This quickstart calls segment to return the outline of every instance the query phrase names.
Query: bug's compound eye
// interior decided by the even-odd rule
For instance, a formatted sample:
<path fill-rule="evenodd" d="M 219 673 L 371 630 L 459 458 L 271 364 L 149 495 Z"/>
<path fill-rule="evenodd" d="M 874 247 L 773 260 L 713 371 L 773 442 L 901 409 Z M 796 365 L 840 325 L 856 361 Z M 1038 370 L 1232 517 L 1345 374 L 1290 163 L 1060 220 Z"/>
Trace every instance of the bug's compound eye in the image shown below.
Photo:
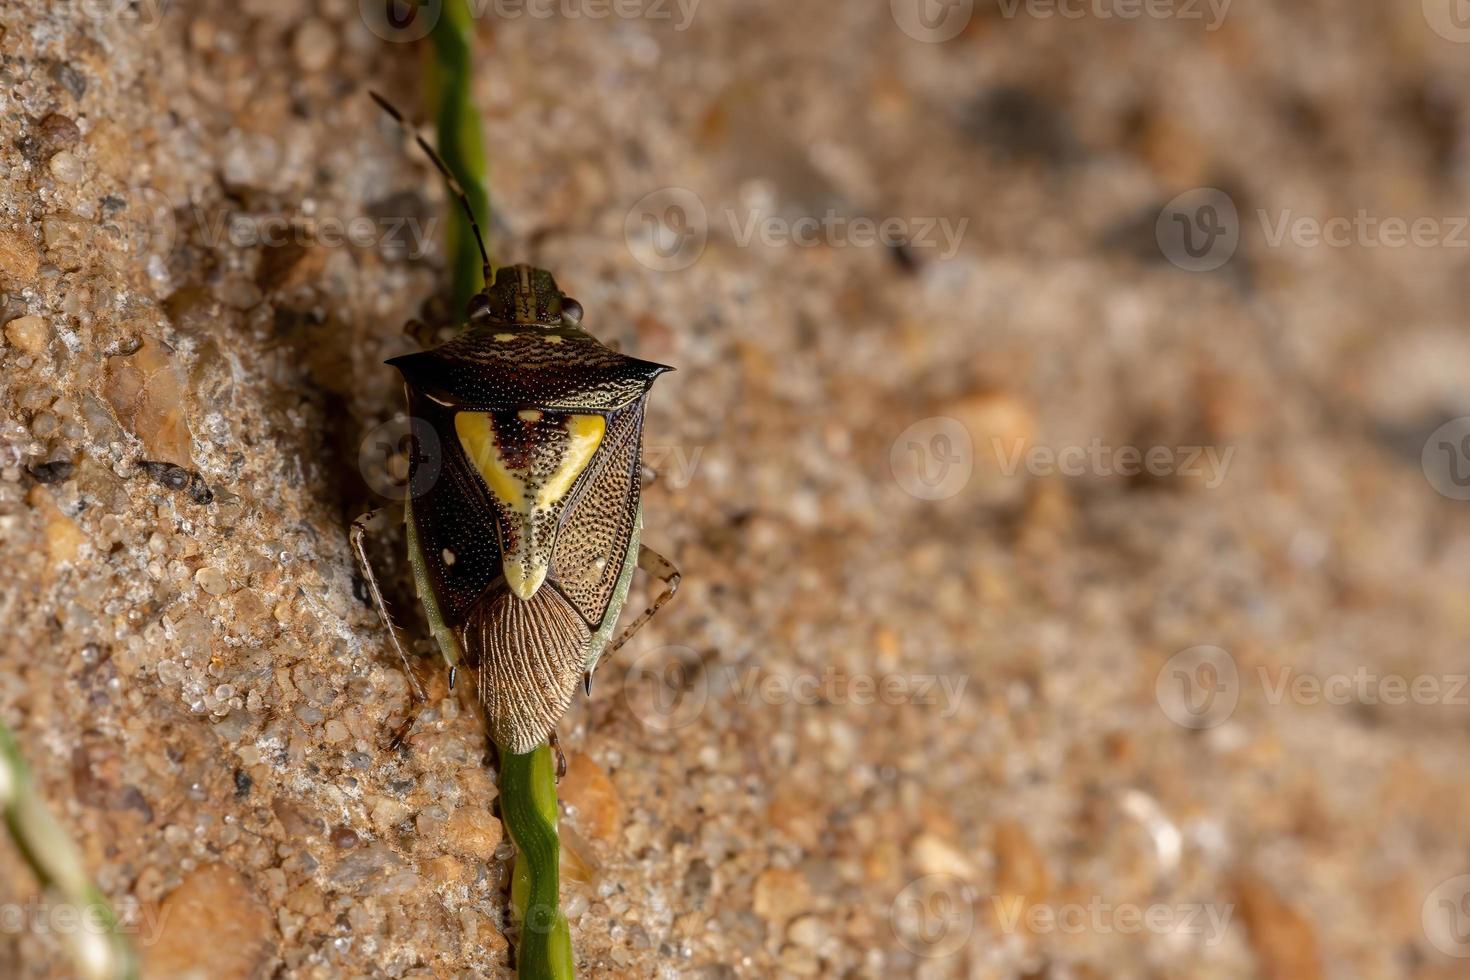
<path fill-rule="evenodd" d="M 577 326 L 581 321 L 584 315 L 583 307 L 577 300 L 567 297 L 562 300 L 562 318 L 564 323 L 569 326 Z"/>
<path fill-rule="evenodd" d="M 467 317 L 472 321 L 484 319 L 490 314 L 490 299 L 486 293 L 481 292 L 474 295 L 469 301 L 467 307 Z"/>

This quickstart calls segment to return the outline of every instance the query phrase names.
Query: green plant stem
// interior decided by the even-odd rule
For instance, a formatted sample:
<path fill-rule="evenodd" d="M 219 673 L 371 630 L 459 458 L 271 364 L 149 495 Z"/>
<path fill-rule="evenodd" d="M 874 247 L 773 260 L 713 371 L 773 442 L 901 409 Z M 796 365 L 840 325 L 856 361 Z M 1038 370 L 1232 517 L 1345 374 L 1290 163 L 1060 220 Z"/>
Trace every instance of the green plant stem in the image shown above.
<path fill-rule="evenodd" d="M 518 976 L 524 980 L 571 980 L 575 975 L 569 927 L 559 908 L 559 846 L 555 776 L 550 749 L 544 744 L 526 754 L 513 754 L 501 747 L 501 815 L 517 851 L 512 877 L 512 913 L 520 929 Z M 445 0 L 441 17 L 433 31 L 429 73 L 440 155 L 463 186 L 482 231 L 488 231 L 490 214 L 486 157 L 480 120 L 474 106 L 471 86 L 474 22 L 467 0 Z M 448 243 L 453 272 L 452 300 L 459 311 L 483 285 L 482 260 L 467 219 L 457 206 L 451 209 Z"/>
<path fill-rule="evenodd" d="M 473 102 L 472 85 L 474 19 L 467 0 L 445 0 L 440 18 L 431 33 L 432 51 L 429 68 L 430 90 L 434 99 L 438 149 L 444 160 L 462 184 L 482 232 L 488 235 L 490 210 L 487 182 L 487 163 L 480 119 Z M 452 300 L 455 313 L 463 312 L 470 297 L 483 288 L 482 261 L 467 219 L 457 204 L 451 207 L 447 242 L 452 264 Z"/>
<path fill-rule="evenodd" d="M 523 980 L 561 980 L 575 976 L 568 922 L 559 908 L 559 840 L 557 830 L 557 805 L 554 769 L 549 748 L 544 743 L 527 754 L 512 754 L 501 749 L 501 815 L 517 851 L 511 889 L 513 914 L 521 932 L 518 954 L 518 976 Z"/>
<path fill-rule="evenodd" d="M 0 810 L 13 841 L 43 888 L 77 912 L 78 928 L 67 935 L 78 974 L 90 980 L 133 980 L 139 975 L 136 956 L 120 929 L 120 923 L 104 897 L 89 880 L 80 852 L 40 799 L 12 734 L 0 723 Z"/>

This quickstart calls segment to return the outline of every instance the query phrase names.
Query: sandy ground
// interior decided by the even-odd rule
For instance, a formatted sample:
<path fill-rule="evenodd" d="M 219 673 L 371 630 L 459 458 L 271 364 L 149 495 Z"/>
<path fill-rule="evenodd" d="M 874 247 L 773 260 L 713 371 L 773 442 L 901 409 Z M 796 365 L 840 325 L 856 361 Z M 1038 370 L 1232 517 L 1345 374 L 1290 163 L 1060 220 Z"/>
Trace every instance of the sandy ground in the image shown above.
<path fill-rule="evenodd" d="M 648 420 L 647 540 L 683 566 L 681 594 L 600 676 L 563 725 L 567 908 L 583 977 L 1362 978 L 1463 976 L 1470 951 L 1466 651 L 1470 630 L 1470 442 L 1466 313 L 1470 48 L 1445 3 L 1152 4 L 1137 18 L 1123 0 L 1057 8 L 1044 3 L 621 3 L 499 6 L 479 21 L 477 96 L 488 132 L 499 257 L 550 267 L 604 340 L 679 369 L 655 385 Z M 509 976 L 504 920 L 507 861 L 481 719 L 419 638 L 433 702 L 400 752 L 385 747 L 408 686 L 355 572 L 344 529 L 376 496 L 402 405 L 386 358 L 411 348 L 399 329 L 443 280 L 443 194 L 424 163 L 365 98 L 377 86 L 422 119 L 420 45 L 383 40 L 353 4 L 14 2 L 0 13 L 0 708 L 155 976 Z M 54 911 L 11 849 L 0 847 L 0 960 L 11 977 L 69 976 Z M 423 638 L 392 522 L 374 546 L 400 620 Z"/>

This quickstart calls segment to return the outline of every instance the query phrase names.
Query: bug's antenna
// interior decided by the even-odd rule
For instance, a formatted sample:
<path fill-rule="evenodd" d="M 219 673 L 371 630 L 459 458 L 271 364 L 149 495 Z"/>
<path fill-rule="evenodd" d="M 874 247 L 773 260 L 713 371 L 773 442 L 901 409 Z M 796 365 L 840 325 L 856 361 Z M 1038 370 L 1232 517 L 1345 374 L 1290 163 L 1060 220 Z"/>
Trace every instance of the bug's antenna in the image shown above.
<path fill-rule="evenodd" d="M 405 130 L 409 133 L 441 174 L 451 191 L 458 199 L 469 222 L 482 258 L 483 292 L 488 292 L 493 280 L 491 262 L 469 198 L 458 180 L 436 151 L 412 123 L 407 120 L 398 109 L 377 92 L 369 90 L 370 97 Z"/>

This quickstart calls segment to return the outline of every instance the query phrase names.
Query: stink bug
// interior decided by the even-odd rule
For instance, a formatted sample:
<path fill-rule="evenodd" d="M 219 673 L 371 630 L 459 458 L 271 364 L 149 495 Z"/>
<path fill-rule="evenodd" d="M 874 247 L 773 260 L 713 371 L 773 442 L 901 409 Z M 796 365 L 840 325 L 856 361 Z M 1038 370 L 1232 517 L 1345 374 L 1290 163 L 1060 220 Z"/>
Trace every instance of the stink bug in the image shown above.
<path fill-rule="evenodd" d="M 645 400 L 654 379 L 670 367 L 620 354 L 581 329 L 582 306 L 562 293 L 549 272 L 524 265 L 502 267 L 494 275 L 469 201 L 449 169 L 423 138 L 414 135 L 464 207 L 484 261 L 485 288 L 471 299 L 462 331 L 442 345 L 388 360 L 403 376 L 415 437 L 405 512 L 410 564 L 430 628 L 453 672 L 461 665 L 473 669 L 493 738 L 504 750 L 521 755 L 551 738 L 580 681 L 588 688 L 599 660 L 613 653 L 674 594 L 680 575 L 671 562 L 641 544 L 641 452 Z M 637 566 L 663 580 L 664 590 L 614 641 L 613 633 Z M 363 545 L 367 514 L 352 525 L 352 542 L 369 588 L 412 682 L 414 673 L 400 645 Z M 405 128 L 411 128 L 393 107 L 374 93 L 373 98 Z M 415 701 L 424 698 L 414 681 Z"/>

